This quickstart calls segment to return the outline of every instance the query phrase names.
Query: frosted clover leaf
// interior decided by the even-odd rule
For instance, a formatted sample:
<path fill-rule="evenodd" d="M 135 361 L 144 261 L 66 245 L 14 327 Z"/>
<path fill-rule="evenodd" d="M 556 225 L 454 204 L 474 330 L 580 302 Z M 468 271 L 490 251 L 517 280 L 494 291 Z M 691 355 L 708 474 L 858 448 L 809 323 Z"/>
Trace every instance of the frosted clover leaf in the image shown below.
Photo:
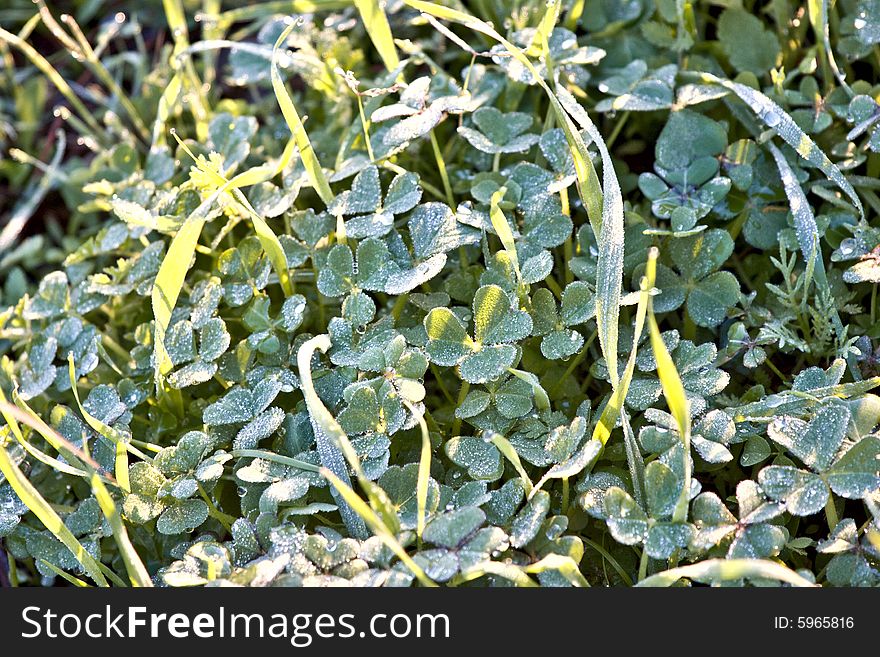
<path fill-rule="evenodd" d="M 740 283 L 732 273 L 718 270 L 733 251 L 733 241 L 727 231 L 719 229 L 711 229 L 706 231 L 674 240 L 669 247 L 668 254 L 678 273 L 664 263 L 658 263 L 656 286 L 661 292 L 654 300 L 655 312 L 666 312 L 677 309 L 685 302 L 688 314 L 697 326 L 714 327 L 726 320 L 728 310 L 740 301 Z"/>
<path fill-rule="evenodd" d="M 373 123 L 381 124 L 392 119 L 398 119 L 394 124 L 379 132 L 384 150 L 376 153 L 376 157 L 386 157 L 414 140 L 427 134 L 444 119 L 447 114 L 460 114 L 474 108 L 469 93 L 445 94 L 441 87 L 434 94 L 431 90 L 432 81 L 430 77 L 424 76 L 416 79 L 407 86 L 400 95 L 400 102 L 379 108 L 373 112 L 370 117 Z"/>
<path fill-rule="evenodd" d="M 738 518 L 730 511 L 716 494 L 709 492 L 700 494 L 692 501 L 692 516 L 697 530 L 690 547 L 698 554 L 711 554 L 720 553 L 729 558 L 772 558 L 779 554 L 786 543 L 787 535 L 784 528 L 771 522 L 785 511 L 782 504 L 768 500 L 756 483 L 745 479 L 737 485 L 736 494 L 738 506 Z"/>
<path fill-rule="evenodd" d="M 408 172 L 400 173 L 392 180 L 383 199 L 381 189 L 378 168 L 371 164 L 359 173 L 353 180 L 350 188 L 337 195 L 328 208 L 328 213 L 349 217 L 344 224 L 348 236 L 357 239 L 372 237 L 382 237 L 388 234 L 393 226 L 395 216 L 405 213 L 413 209 L 421 199 L 422 191 L 418 184 L 418 175 Z"/>
<path fill-rule="evenodd" d="M 193 431 L 181 437 L 177 445 L 165 448 L 157 454 L 152 464 L 139 462 L 132 465 L 130 472 L 132 490 L 125 498 L 122 508 L 127 518 L 138 525 L 158 517 L 156 527 L 162 534 L 178 534 L 192 531 L 206 521 L 209 509 L 203 500 L 195 498 L 201 484 L 213 484 L 223 473 L 223 463 L 233 458 L 221 452 L 209 459 L 204 459 L 213 445 L 213 440 L 203 432 Z"/>
<path fill-rule="evenodd" d="M 496 285 L 488 285 L 480 288 L 474 296 L 473 311 L 475 329 L 473 339 L 468 333 L 463 321 L 447 308 L 435 308 L 425 317 L 424 326 L 429 339 L 426 350 L 429 359 L 435 364 L 445 366 L 459 366 L 461 378 L 471 383 L 482 383 L 499 378 L 514 362 L 517 357 L 516 342 L 528 336 L 532 328 L 532 321 L 527 313 L 514 307 L 513 302 L 506 292 Z"/>
<path fill-rule="evenodd" d="M 458 127 L 458 133 L 463 137 L 475 148 L 483 152 L 492 154 L 513 153 L 525 152 L 539 141 L 539 136 L 534 134 L 523 134 L 532 124 L 533 120 L 530 115 L 519 112 L 504 113 L 492 107 L 483 107 L 474 112 L 472 116 L 476 129 L 465 126 Z"/>
<path fill-rule="evenodd" d="M 588 322 L 595 314 L 594 294 L 589 285 L 583 282 L 575 281 L 567 286 L 562 295 L 561 308 L 557 309 L 557 305 L 551 292 L 545 288 L 538 289 L 533 296 L 531 312 L 533 323 L 533 334 L 543 336 L 541 342 L 541 354 L 550 359 L 566 359 L 579 351 L 584 343 L 583 335 L 570 327 Z"/>
<path fill-rule="evenodd" d="M 239 427 L 232 444 L 235 449 L 252 449 L 262 440 L 273 434 L 280 426 L 284 418 L 283 409 L 269 406 L 281 390 L 282 384 L 278 378 L 268 378 L 259 382 L 251 389 L 239 386 L 234 387 L 214 403 L 206 407 L 203 413 L 203 421 L 209 427 Z"/>
<path fill-rule="evenodd" d="M 672 512 L 680 493 L 682 482 L 670 468 L 658 461 L 650 462 L 645 471 L 645 486 L 647 494 L 646 508 L 642 508 L 626 491 L 616 486 L 608 489 L 604 495 L 604 512 L 608 527 L 615 540 L 626 545 L 643 544 L 648 555 L 656 559 L 667 559 L 674 552 L 688 546 L 695 530 L 691 524 L 671 521 Z"/>
<path fill-rule="evenodd" d="M 675 77 L 679 68 L 672 63 L 650 72 L 645 61 L 639 59 L 630 63 L 625 67 L 616 71 L 614 75 L 604 78 L 598 86 L 600 92 L 614 97 L 602 100 L 596 106 L 596 110 L 601 112 L 626 111 L 653 111 L 672 107 L 674 101 Z"/>
<path fill-rule="evenodd" d="M 213 317 L 202 324 L 196 333 L 191 322 L 185 319 L 172 325 L 166 334 L 165 341 L 167 351 L 176 369 L 168 375 L 168 383 L 176 388 L 182 388 L 206 382 L 212 378 L 217 370 L 217 360 L 224 354 L 232 342 L 224 321 L 218 317 Z M 196 347 L 196 334 L 198 338 Z"/>
<path fill-rule="evenodd" d="M 392 257 L 389 266 L 396 269 L 389 275 L 384 288 L 385 293 L 398 295 L 407 292 L 432 279 L 443 269 L 447 260 L 447 253 L 462 246 L 479 242 L 480 236 L 478 231 L 459 222 L 453 210 L 443 203 L 433 202 L 420 205 L 413 210 L 407 223 L 411 245 L 411 252 L 398 232 L 393 232 L 388 239 L 388 247 Z"/>
<path fill-rule="evenodd" d="M 656 173 L 642 173 L 639 178 L 639 188 L 652 202 L 652 211 L 658 218 L 670 220 L 670 228 L 675 233 L 688 234 L 694 230 L 698 220 L 704 217 L 726 197 L 731 185 L 730 179 L 718 175 L 720 167 L 720 157 L 727 145 L 727 136 L 723 127 L 709 118 L 686 109 L 672 114 L 657 140 L 655 151 L 656 162 L 654 166 Z"/>
<path fill-rule="evenodd" d="M 848 407 L 832 405 L 819 410 L 809 425 L 797 418 L 783 416 L 774 420 L 767 429 L 771 439 L 782 445 L 808 467 L 809 471 L 786 465 L 774 465 L 764 468 L 759 474 L 758 480 L 766 494 L 772 499 L 784 503 L 787 510 L 794 515 L 807 516 L 818 512 L 825 506 L 831 492 L 848 499 L 857 499 L 880 490 L 880 438 L 873 434 L 865 436 L 854 444 L 844 445 L 844 439 L 851 415 Z"/>
<path fill-rule="evenodd" d="M 380 374 L 372 378 L 367 378 L 350 385 L 344 390 L 343 397 L 349 404 L 338 419 L 348 433 L 364 433 L 361 427 L 393 434 L 402 429 L 411 428 L 415 421 L 404 405 L 402 399 L 420 409 L 426 393 L 422 380 L 428 367 L 428 361 L 422 350 L 407 348 L 404 336 L 397 335 L 386 343 L 377 342 L 365 350 L 358 362 L 358 368 L 364 372 Z"/>

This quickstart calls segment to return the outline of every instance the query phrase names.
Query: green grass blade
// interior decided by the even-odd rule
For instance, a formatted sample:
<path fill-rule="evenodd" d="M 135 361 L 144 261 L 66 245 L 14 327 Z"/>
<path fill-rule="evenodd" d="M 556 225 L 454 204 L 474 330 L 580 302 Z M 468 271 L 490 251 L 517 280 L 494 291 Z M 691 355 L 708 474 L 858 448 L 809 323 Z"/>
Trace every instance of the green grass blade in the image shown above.
<path fill-rule="evenodd" d="M 103 129 L 95 118 L 94 113 L 85 107 L 71 87 L 61 74 L 54 68 L 50 62 L 28 43 L 22 39 L 0 27 L 0 39 L 20 50 L 34 66 L 50 80 L 69 103 L 91 131 L 91 136 L 101 142 L 106 142 L 105 134 Z"/>
<path fill-rule="evenodd" d="M 157 386 L 161 391 L 163 378 L 172 371 L 173 365 L 164 345 L 164 337 L 168 327 L 173 310 L 185 281 L 185 277 L 193 258 L 198 240 L 206 220 L 203 216 L 198 216 L 198 209 L 183 224 L 172 239 L 170 245 L 156 277 L 151 293 L 151 302 L 155 321 L 154 332 L 154 346 L 156 365 Z M 198 207 L 207 209 L 205 201 Z"/>
<path fill-rule="evenodd" d="M 416 489 L 417 511 L 417 538 L 421 540 L 426 522 L 426 515 L 428 490 L 432 457 L 432 448 L 430 436 L 423 414 L 410 403 L 401 397 L 401 401 L 417 420 L 421 429 L 422 440 Z"/>
<path fill-rule="evenodd" d="M 350 489 L 351 483 L 346 464 L 347 460 L 356 474 L 359 478 L 362 473 L 358 457 L 345 432 L 317 395 L 314 388 L 311 371 L 311 360 L 316 349 L 325 352 L 332 346 L 328 335 L 321 335 L 304 342 L 297 352 L 297 361 L 301 382 L 301 388 L 306 404 L 316 441 L 317 449 L 323 468 L 333 473 L 334 477 Z M 340 514 L 349 532 L 355 537 L 364 538 L 367 534 L 362 515 L 356 512 L 348 502 L 344 494 L 337 488 L 338 495 L 333 496 L 337 498 Z"/>
<path fill-rule="evenodd" d="M 690 454 L 691 422 L 688 401 L 678 372 L 662 338 L 660 330 L 653 312 L 652 305 L 649 301 L 648 321 L 652 348 L 657 365 L 657 372 L 668 408 L 676 422 L 683 445 L 683 462 L 684 480 L 681 494 L 673 512 L 673 522 L 683 522 L 687 519 L 690 495 L 691 475 L 691 459 Z"/>
<path fill-rule="evenodd" d="M 131 491 L 130 486 L 128 467 L 128 449 L 137 449 L 130 445 L 128 437 L 124 435 L 117 430 L 91 415 L 83 406 L 78 393 L 73 355 L 71 352 L 68 356 L 68 366 L 71 388 L 80 411 L 89 426 L 101 435 L 115 444 L 115 477 L 120 488 L 127 492 Z"/>
<path fill-rule="evenodd" d="M 282 33 L 274 44 L 273 55 L 271 65 L 271 81 L 276 98 L 286 122 L 295 140 L 308 177 L 312 185 L 325 205 L 329 205 L 334 196 L 309 139 L 307 132 L 281 77 L 278 66 L 278 57 L 279 49 L 296 25 L 291 23 Z"/>
<path fill-rule="evenodd" d="M 355 6 L 360 14 L 367 32 L 378 52 L 387 70 L 392 71 L 398 67 L 400 62 L 389 24 L 384 9 L 378 0 L 353 0 Z"/>
<path fill-rule="evenodd" d="M 531 496 L 534 486 L 523 466 L 520 457 L 511 443 L 503 436 L 497 433 L 492 433 L 490 441 L 513 466 L 517 472 L 523 484 L 524 489 L 526 496 Z"/>
<path fill-rule="evenodd" d="M 380 518 L 346 483 L 327 468 L 322 468 L 321 473 L 333 486 L 348 506 L 354 510 L 362 520 L 404 564 L 413 574 L 423 586 L 432 587 L 437 586 L 418 565 L 412 559 L 394 535 Z"/>
<path fill-rule="evenodd" d="M 648 577 L 637 583 L 636 587 L 668 587 L 683 579 L 690 579 L 700 582 L 714 583 L 753 578 L 776 580 L 797 587 L 816 587 L 817 585 L 790 569 L 774 561 L 761 559 L 711 559 L 702 562 L 670 569 Z"/>
<path fill-rule="evenodd" d="M 602 181 L 602 223 L 600 232 L 596 233 L 599 251 L 596 278 L 596 317 L 599 330 L 599 339 L 611 378 L 612 386 L 616 388 L 619 384 L 617 355 L 619 314 L 624 258 L 624 212 L 622 192 L 616 176 L 611 156 L 598 130 L 586 111 L 566 89 L 557 84 L 557 94 L 563 107 L 588 134 L 597 146 L 601 157 L 603 174 Z"/>
<path fill-rule="evenodd" d="M 550 553 L 546 556 L 537 562 L 524 567 L 524 572 L 535 574 L 553 570 L 557 571 L 571 583 L 574 587 L 581 588 L 590 588 L 589 583 L 580 571 L 576 562 L 571 557 L 563 555 Z"/>
<path fill-rule="evenodd" d="M 645 274 L 640 283 L 640 292 L 635 321 L 633 343 L 624 373 L 619 385 L 613 391 L 602 413 L 593 433 L 593 438 L 606 444 L 619 419 L 628 390 L 634 373 L 638 344 L 641 338 L 650 298 L 650 292 L 654 285 L 656 277 L 656 265 L 658 253 L 655 247 L 649 250 Z"/>
<path fill-rule="evenodd" d="M 865 215 L 863 206 L 855 190 L 840 170 L 815 143 L 780 106 L 762 93 L 743 84 L 720 78 L 710 73 L 696 73 L 698 80 L 705 83 L 719 85 L 730 91 L 746 103 L 764 125 L 775 130 L 777 134 L 803 158 L 820 169 L 825 176 L 840 188 L 849 198 L 863 219 Z"/>
<path fill-rule="evenodd" d="M 509 223 L 500 207 L 500 204 L 508 190 L 503 186 L 492 194 L 490 201 L 490 221 L 511 261 L 518 283 L 522 284 L 519 262 L 514 237 Z"/>
<path fill-rule="evenodd" d="M 93 473 L 91 480 L 92 490 L 98 502 L 102 512 L 110 525 L 113 535 L 132 585 L 136 587 L 152 587 L 153 585 L 147 570 L 131 542 L 124 524 L 114 501 L 106 487 L 97 474 Z"/>
<path fill-rule="evenodd" d="M 74 536 L 51 506 L 25 476 L 9 455 L 4 446 L 0 444 L 0 470 L 12 488 L 21 500 L 29 509 L 57 539 L 67 547 L 83 567 L 86 572 L 99 586 L 106 587 L 108 583 L 95 559 Z"/>

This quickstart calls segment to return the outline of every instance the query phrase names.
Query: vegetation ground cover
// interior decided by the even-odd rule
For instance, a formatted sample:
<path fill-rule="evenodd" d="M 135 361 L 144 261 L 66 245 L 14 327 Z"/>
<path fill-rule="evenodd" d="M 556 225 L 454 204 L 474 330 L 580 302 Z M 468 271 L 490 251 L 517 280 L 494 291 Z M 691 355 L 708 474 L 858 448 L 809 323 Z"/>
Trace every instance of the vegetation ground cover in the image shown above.
<path fill-rule="evenodd" d="M 21 1 L 0 9 L 0 278 L 0 584 L 20 586 L 633 586 L 878 586 L 880 580 L 880 321 L 880 181 L 880 2 L 876 0 L 448 0 L 280 0 L 252 4 L 210 0 L 165 0 L 161 3 Z"/>

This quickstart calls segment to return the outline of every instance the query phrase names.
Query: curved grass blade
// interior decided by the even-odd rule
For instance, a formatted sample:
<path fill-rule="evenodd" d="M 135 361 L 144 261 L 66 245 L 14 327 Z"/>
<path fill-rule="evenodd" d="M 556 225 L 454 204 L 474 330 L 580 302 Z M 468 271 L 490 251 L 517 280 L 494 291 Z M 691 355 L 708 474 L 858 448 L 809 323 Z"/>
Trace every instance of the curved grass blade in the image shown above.
<path fill-rule="evenodd" d="M 424 587 L 437 587 L 436 583 L 431 580 L 419 565 L 415 563 L 396 538 L 381 519 L 346 483 L 327 468 L 322 468 L 321 473 L 333 486 L 334 490 L 339 493 L 341 500 L 358 515 L 362 522 L 369 526 L 373 533 L 382 540 L 385 544 L 413 574 Z"/>
<path fill-rule="evenodd" d="M 599 339 L 614 389 L 619 387 L 617 352 L 619 311 L 620 306 L 624 253 L 624 218 L 623 197 L 610 154 L 598 130 L 586 111 L 568 91 L 557 84 L 557 94 L 563 107 L 588 134 L 596 145 L 601 157 L 603 174 L 602 181 L 602 219 L 601 230 L 596 233 L 599 251 L 596 278 L 596 317 L 599 330 Z"/>
<path fill-rule="evenodd" d="M 840 170 L 782 108 L 764 94 L 743 84 L 720 78 L 710 73 L 700 72 L 694 74 L 700 82 L 722 86 L 733 93 L 749 106 L 763 124 L 775 130 L 777 134 L 803 158 L 820 169 L 825 176 L 839 187 L 849 198 L 863 220 L 865 215 L 863 206 L 855 190 Z"/>
<path fill-rule="evenodd" d="M 405 399 L 401 398 L 402 402 L 419 423 L 422 436 L 422 441 L 417 479 L 416 493 L 417 507 L 417 538 L 421 540 L 426 522 L 426 513 L 429 481 L 432 456 L 432 448 L 430 436 L 423 414 Z"/>
<path fill-rule="evenodd" d="M 119 486 L 126 492 L 130 492 L 130 487 L 128 467 L 128 448 L 137 449 L 129 445 L 127 436 L 93 416 L 83 407 L 78 393 L 73 354 L 68 353 L 68 370 L 72 390 L 80 412 L 90 427 L 115 444 L 115 464 L 114 468 L 115 476 Z"/>
<path fill-rule="evenodd" d="M 229 453 L 235 458 L 245 457 L 256 458 L 281 464 L 316 473 L 320 471 L 320 467 L 304 461 L 267 451 L 255 449 L 241 449 L 239 450 L 233 450 Z"/>
<path fill-rule="evenodd" d="M 668 408 L 676 422 L 683 445 L 683 464 L 684 480 L 681 493 L 674 509 L 672 518 L 673 522 L 683 522 L 687 520 L 691 485 L 691 422 L 688 401 L 680 377 L 662 338 L 660 330 L 653 312 L 652 304 L 649 300 L 648 313 L 648 320 L 651 344 L 657 366 L 657 372 Z"/>
<path fill-rule="evenodd" d="M 279 49 L 296 25 L 295 23 L 288 26 L 277 39 L 274 45 L 270 70 L 272 85 L 276 98 L 286 122 L 295 140 L 308 177 L 312 185 L 325 205 L 329 205 L 334 196 L 309 139 L 307 132 L 281 77 L 278 66 L 278 57 Z"/>
<path fill-rule="evenodd" d="M 360 14 L 367 32 L 378 52 L 387 70 L 392 71 L 398 67 L 400 62 L 385 11 L 378 0 L 352 0 L 355 6 Z"/>
<path fill-rule="evenodd" d="M 786 567 L 774 561 L 759 559 L 711 559 L 697 563 L 670 569 L 645 578 L 636 584 L 637 587 L 668 587 L 683 579 L 690 579 L 700 582 L 713 583 L 755 578 L 775 580 L 797 587 L 816 587 L 817 585 Z"/>
<path fill-rule="evenodd" d="M 267 171 L 261 171 L 256 174 L 250 175 L 246 172 L 230 181 L 218 170 L 213 167 L 206 158 L 196 158 L 190 150 L 177 135 L 175 130 L 171 132 L 180 145 L 195 162 L 197 168 L 211 178 L 218 188 L 218 193 L 227 193 L 250 217 L 256 234 L 263 249 L 266 253 L 276 272 L 283 290 L 289 296 L 293 294 L 293 288 L 288 269 L 286 256 L 278 238 L 263 218 L 259 215 L 239 188 L 245 184 L 256 184 Z M 284 158 L 290 159 L 293 153 L 292 149 L 285 149 L 281 163 L 281 169 L 285 163 Z M 272 170 L 274 175 L 281 171 L 277 165 Z"/>
<path fill-rule="evenodd" d="M 83 453 L 75 456 L 77 462 L 81 459 L 89 471 L 75 470 L 74 475 L 88 477 L 94 495 L 104 515 L 108 521 L 133 586 L 151 587 L 152 583 L 145 567 L 130 540 L 115 503 L 99 473 L 101 467 L 87 455 Z M 71 447 L 66 452 L 77 449 L 46 424 L 28 408 L 29 414 L 22 412 L 7 403 L 0 389 L 0 410 L 16 437 L 21 434 L 17 421 L 19 417 L 23 422 L 42 435 L 54 447 L 64 449 L 65 444 Z M 53 463 L 46 464 L 64 473 L 74 469 L 60 462 L 52 458 Z M 110 480 L 111 484 L 116 485 L 115 481 Z"/>
<path fill-rule="evenodd" d="M 513 466 L 517 472 L 523 484 L 524 490 L 527 497 L 531 496 L 534 486 L 523 466 L 519 455 L 509 441 L 503 436 L 497 433 L 491 433 L 490 441 Z"/>
<path fill-rule="evenodd" d="M 828 0 L 808 0 L 808 13 L 810 21 L 816 36 L 820 52 L 819 57 L 824 57 L 833 74 L 840 84 L 850 97 L 855 95 L 845 79 L 845 75 L 840 71 L 834 56 L 830 40 L 830 33 L 828 21 Z M 830 80 L 826 80 L 826 84 L 830 84 Z"/>
<path fill-rule="evenodd" d="M 616 426 L 634 373 L 637 348 L 643 331 L 650 298 L 650 292 L 654 285 L 656 277 L 656 264 L 658 256 L 657 248 L 650 248 L 645 273 L 640 282 L 640 290 L 634 327 L 633 346 L 622 378 L 619 385 L 613 392 L 605 406 L 592 435 L 593 439 L 599 440 L 603 445 L 607 443 L 613 430 Z"/>
<path fill-rule="evenodd" d="M 173 365 L 164 345 L 164 338 L 174 308 L 185 280 L 186 273 L 192 262 L 198 240 L 206 220 L 207 211 L 210 206 L 206 199 L 181 226 L 172 239 L 158 272 L 151 293 L 151 303 L 154 316 L 154 337 L 155 371 L 157 387 L 161 391 L 163 378 L 172 371 Z"/>
<path fill-rule="evenodd" d="M 597 316 L 600 344 L 607 363 L 613 387 L 617 387 L 619 381 L 617 364 L 618 318 L 621 292 L 624 248 L 623 204 L 621 191 L 608 150 L 599 132 L 585 111 L 566 90 L 557 84 L 555 92 L 543 79 L 530 60 L 521 50 L 502 36 L 490 25 L 461 11 L 420 0 L 404 0 L 407 5 L 437 18 L 457 22 L 468 28 L 486 35 L 502 44 L 508 52 L 528 69 L 547 95 L 555 115 L 564 132 L 574 161 L 578 190 L 599 243 L 599 260 L 597 276 Z M 603 164 L 603 186 L 599 185 L 599 180 L 582 137 L 572 122 L 572 117 L 582 125 L 599 149 Z"/>
<path fill-rule="evenodd" d="M 93 473 L 91 477 L 92 490 L 103 514 L 109 523 L 131 583 L 135 587 L 152 587 L 153 585 L 147 570 L 130 540 L 127 531 L 114 501 L 106 487 L 97 474 Z"/>
<path fill-rule="evenodd" d="M 338 481 L 350 490 L 351 483 L 346 464 L 347 460 L 356 474 L 359 478 L 362 473 L 358 457 L 345 432 L 317 395 L 314 388 L 311 370 L 311 360 L 316 349 L 325 352 L 331 347 L 331 341 L 328 335 L 321 335 L 304 342 L 297 352 L 297 363 L 301 380 L 301 389 L 304 396 L 315 438 L 318 452 L 323 468 L 331 472 Z M 347 501 L 344 493 L 336 485 L 334 496 L 339 506 L 340 513 L 347 528 L 352 536 L 363 539 L 368 535 L 362 514 L 357 513 Z"/>
<path fill-rule="evenodd" d="M 0 444 L 0 470 L 16 494 L 29 509 L 58 540 L 66 546 L 80 563 L 88 575 L 101 587 L 107 587 L 108 583 L 101 570 L 98 563 L 74 536 L 51 506 L 25 476 L 9 455 L 4 446 Z"/>
<path fill-rule="evenodd" d="M 531 386 L 535 405 L 538 410 L 547 411 L 551 409 L 549 397 L 536 375 L 530 372 L 513 368 L 508 368 L 508 372 L 517 378 L 527 383 Z"/>
<path fill-rule="evenodd" d="M 522 280 L 514 237 L 509 223 L 499 205 L 507 191 L 507 187 L 503 186 L 492 194 L 490 201 L 490 221 L 511 261 L 518 283 L 522 286 Z"/>

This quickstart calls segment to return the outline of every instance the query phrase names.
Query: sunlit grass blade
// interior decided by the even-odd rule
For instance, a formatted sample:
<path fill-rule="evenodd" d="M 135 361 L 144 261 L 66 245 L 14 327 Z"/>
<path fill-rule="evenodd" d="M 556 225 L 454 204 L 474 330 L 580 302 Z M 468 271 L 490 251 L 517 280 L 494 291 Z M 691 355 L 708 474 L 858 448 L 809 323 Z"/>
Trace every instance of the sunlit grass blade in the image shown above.
<path fill-rule="evenodd" d="M 85 581 L 68 573 L 45 559 L 40 558 L 38 561 L 44 567 L 48 569 L 72 585 L 79 588 L 94 588 Z"/>
<path fill-rule="evenodd" d="M 18 421 L 29 426 L 40 434 L 44 439 L 50 445 L 70 463 L 74 464 L 84 472 L 101 471 L 101 466 L 89 456 L 86 452 L 70 442 L 54 430 L 39 417 L 20 396 L 17 390 L 13 390 L 13 400 L 17 406 L 11 406 L 2 402 L 6 414 Z M 107 482 L 115 485 L 115 481 L 110 477 L 108 472 L 105 477 Z"/>
<path fill-rule="evenodd" d="M 108 586 L 107 581 L 95 559 L 74 536 L 51 506 L 25 476 L 9 455 L 5 447 L 0 444 L 0 470 L 16 494 L 28 508 L 59 541 L 67 547 L 83 567 L 87 574 L 100 586 L 104 587 Z"/>
<path fill-rule="evenodd" d="M 629 358 L 619 385 L 612 393 L 594 429 L 593 438 L 606 444 L 620 417 L 624 402 L 630 386 L 634 372 L 638 345 L 642 334 L 650 298 L 650 292 L 654 285 L 656 277 L 656 266 L 658 255 L 657 248 L 651 248 L 648 253 L 648 258 L 644 275 L 640 283 L 640 289 L 639 300 L 637 305 L 632 347 Z"/>
<path fill-rule="evenodd" d="M 676 422 L 683 446 L 683 470 L 684 474 L 682 490 L 673 512 L 673 522 L 684 522 L 687 518 L 690 498 L 691 478 L 691 421 L 688 400 L 679 374 L 662 338 L 660 330 L 653 312 L 652 305 L 649 300 L 648 317 L 651 344 L 657 366 L 657 372 L 668 408 Z"/>
<path fill-rule="evenodd" d="M 520 457 L 511 443 L 503 436 L 497 433 L 492 433 L 490 437 L 490 441 L 513 466 L 517 472 L 523 484 L 525 495 L 530 496 L 534 487 L 529 476 L 522 464 Z"/>
<path fill-rule="evenodd" d="M 322 468 L 321 473 L 331 484 L 345 502 L 362 520 L 370 529 L 403 563 L 423 586 L 432 587 L 438 586 L 427 575 L 420 566 L 416 564 L 378 515 L 353 491 L 351 487 L 327 468 Z"/>
<path fill-rule="evenodd" d="M 347 8 L 351 6 L 353 0 L 270 0 L 227 10 L 217 15 L 217 25 L 219 29 L 225 30 L 235 23 L 248 21 L 256 18 L 269 17 L 278 14 L 309 14 L 321 11 L 329 11 Z"/>
<path fill-rule="evenodd" d="M 557 571 L 571 583 L 574 587 L 583 588 L 590 588 L 589 583 L 580 571 L 576 562 L 571 557 L 563 555 L 550 553 L 546 556 L 537 562 L 524 567 L 524 571 L 528 573 L 535 574 L 550 571 Z"/>
<path fill-rule="evenodd" d="M 636 587 L 669 587 L 683 578 L 705 583 L 717 583 L 748 579 L 763 579 L 779 581 L 797 587 L 813 587 L 817 585 L 790 569 L 774 561 L 761 559 L 742 559 L 712 559 L 689 565 L 673 568 L 650 576 L 637 583 Z"/>
<path fill-rule="evenodd" d="M 53 67 L 51 63 L 26 41 L 0 27 L 0 40 L 5 41 L 22 52 L 34 66 L 50 80 L 69 103 L 77 114 L 85 123 L 91 131 L 91 137 L 102 143 L 106 143 L 106 137 L 104 131 L 91 111 L 85 106 L 62 75 Z"/>
<path fill-rule="evenodd" d="M 280 75 L 278 61 L 280 48 L 296 25 L 295 23 L 288 26 L 277 39 L 274 45 L 273 55 L 271 65 L 271 81 L 276 98 L 286 122 L 295 140 L 308 177 L 312 185 L 325 205 L 329 205 L 334 196 L 300 117 Z"/>
<path fill-rule="evenodd" d="M 257 458 L 290 466 L 303 470 L 313 472 L 319 472 L 321 468 L 310 463 L 265 450 L 253 449 L 241 449 L 239 450 L 233 450 L 229 453 L 236 458 L 246 457 L 251 458 Z"/>
<path fill-rule="evenodd" d="M 358 478 L 362 474 L 358 457 L 345 432 L 320 399 L 315 391 L 311 371 L 311 359 L 317 349 L 325 353 L 332 345 L 328 335 L 321 335 L 304 342 L 297 352 L 297 361 L 301 382 L 301 387 L 315 437 L 318 452 L 323 468 L 331 472 L 337 480 L 350 489 L 351 483 L 346 464 L 348 461 Z M 366 528 L 362 514 L 357 513 L 347 501 L 346 496 L 337 488 L 338 495 L 334 495 L 337 499 L 341 516 L 349 532 L 355 537 L 364 538 L 366 534 Z"/>
<path fill-rule="evenodd" d="M 421 540 L 426 522 L 426 513 L 429 481 L 432 457 L 432 448 L 430 435 L 423 414 L 405 399 L 401 398 L 402 402 L 419 423 L 422 439 L 416 489 L 417 511 L 417 537 Z"/>
<path fill-rule="evenodd" d="M 398 67 L 400 62 L 390 27 L 383 7 L 379 0 L 352 0 L 355 6 L 360 14 L 368 35 L 376 48 L 387 70 L 392 71 Z"/>
<path fill-rule="evenodd" d="M 732 92 L 749 106 L 763 124 L 776 131 L 777 135 L 796 151 L 798 155 L 820 169 L 825 176 L 835 184 L 847 195 L 863 219 L 864 217 L 864 208 L 855 190 L 840 170 L 815 143 L 780 106 L 762 93 L 743 84 L 720 78 L 712 74 L 702 72 L 687 75 L 694 76 L 700 81 L 709 84 L 719 85 Z"/>
<path fill-rule="evenodd" d="M 136 587 L 153 587 L 149 574 L 140 557 L 132 544 L 115 502 L 106 487 L 97 474 L 93 473 L 91 477 L 92 490 L 105 517 L 110 525 L 117 546 L 132 585 Z"/>
<path fill-rule="evenodd" d="M 551 409 L 549 396 L 541 384 L 539 379 L 534 373 L 513 368 L 508 368 L 508 372 L 517 378 L 529 384 L 532 388 L 532 392 L 536 408 L 541 411 L 546 411 Z"/>
<path fill-rule="evenodd" d="M 198 240 L 206 220 L 203 216 L 199 216 L 199 209 L 203 209 L 202 215 L 207 214 L 207 200 L 183 224 L 172 239 L 165 257 L 161 264 L 151 292 L 151 301 L 154 317 L 154 336 L 155 368 L 158 389 L 162 389 L 162 380 L 174 367 L 165 348 L 164 339 L 172 313 L 184 284 L 186 273 L 192 262 Z"/>
<path fill-rule="evenodd" d="M 616 176 L 612 159 L 601 135 L 586 111 L 566 89 L 557 85 L 557 94 L 563 107 L 588 134 L 598 148 L 602 162 L 602 220 L 601 229 L 596 235 L 599 249 L 596 279 L 596 318 L 599 329 L 599 340 L 607 365 L 613 387 L 619 387 L 619 377 L 617 357 L 619 313 L 623 270 L 624 248 L 624 213 L 622 192 Z"/>
<path fill-rule="evenodd" d="M 507 191 L 506 187 L 503 186 L 492 194 L 490 201 L 490 219 L 492 226 L 496 232 L 512 264 L 518 283 L 522 284 L 522 280 L 515 241 L 510 225 L 503 212 L 500 205 Z"/>
<path fill-rule="evenodd" d="M 143 454 L 129 443 L 129 438 L 92 415 L 83 407 L 78 393 L 75 366 L 72 352 L 68 356 L 68 368 L 72 391 L 80 411 L 89 426 L 115 445 L 115 467 L 114 471 L 117 484 L 126 492 L 130 491 L 130 487 L 128 467 L 128 451 L 132 450 L 145 460 L 150 460 L 147 456 Z"/>

